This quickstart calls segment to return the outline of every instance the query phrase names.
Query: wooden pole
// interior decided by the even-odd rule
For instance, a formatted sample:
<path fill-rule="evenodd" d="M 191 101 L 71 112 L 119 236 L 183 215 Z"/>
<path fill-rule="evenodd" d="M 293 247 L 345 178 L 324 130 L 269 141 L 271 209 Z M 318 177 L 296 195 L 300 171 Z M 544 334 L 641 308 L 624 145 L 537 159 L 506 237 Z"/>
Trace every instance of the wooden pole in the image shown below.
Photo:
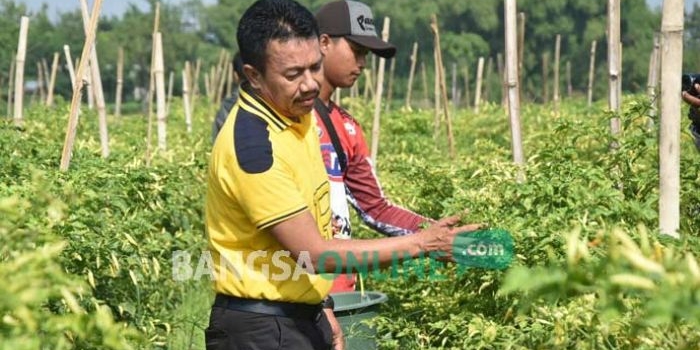
<path fill-rule="evenodd" d="M 548 73 L 550 69 L 549 64 L 549 52 L 543 52 L 541 58 L 542 56 L 542 100 L 546 105 L 549 101 L 549 82 Z"/>
<path fill-rule="evenodd" d="M 497 55 L 497 60 L 498 72 L 501 84 L 501 103 L 504 108 L 508 107 L 507 106 L 508 100 L 507 94 L 508 96 L 508 91 L 506 74 L 504 64 L 503 55 L 499 52 Z"/>
<path fill-rule="evenodd" d="M 515 165 L 524 165 L 525 163 L 522 146 L 520 122 L 520 107 L 518 77 L 516 33 L 516 0 L 505 0 L 505 20 L 506 66 L 506 70 L 508 93 L 508 104 L 511 126 L 513 157 Z M 520 182 L 524 180 L 524 174 L 520 172 L 518 178 Z"/>
<path fill-rule="evenodd" d="M 424 97 L 425 104 L 429 106 L 430 102 L 428 88 L 428 84 L 426 70 L 424 62 L 421 62 L 421 70 L 422 82 Z"/>
<path fill-rule="evenodd" d="M 447 122 L 448 143 L 450 158 L 454 159 L 456 154 L 455 153 L 454 139 L 449 111 L 449 106 L 447 98 L 446 80 L 445 75 L 441 52 L 439 29 L 437 17 L 434 13 L 431 17 L 431 29 L 433 30 L 435 37 L 435 41 L 437 61 L 436 64 L 439 68 L 438 73 L 439 73 L 440 89 L 440 95 L 442 95 L 442 103 L 444 111 L 444 115 Z"/>
<path fill-rule="evenodd" d="M 663 6 L 661 40 L 661 101 L 661 113 L 659 151 L 660 162 L 659 225 L 661 234 L 668 235 L 676 238 L 680 237 L 678 231 L 680 223 L 680 123 L 681 107 L 680 96 L 678 92 L 681 81 L 683 50 L 684 0 L 665 0 Z"/>
<path fill-rule="evenodd" d="M 524 49 L 525 30 L 526 18 L 526 14 L 523 12 L 519 12 L 517 18 L 517 23 L 518 27 L 517 32 L 518 37 L 517 50 L 518 77 L 519 82 L 518 83 L 519 86 L 522 86 L 522 75 L 523 69 Z"/>
<path fill-rule="evenodd" d="M 482 93 L 482 101 L 490 101 L 491 80 L 491 76 L 493 68 L 493 57 L 490 55 L 486 63 L 483 80 Z"/>
<path fill-rule="evenodd" d="M 479 56 L 477 67 L 476 86 L 475 90 L 474 109 L 474 113 L 479 113 L 481 98 L 482 83 L 484 64 L 484 58 Z"/>
<path fill-rule="evenodd" d="M 167 115 L 170 115 L 170 108 L 172 100 L 173 95 L 174 73 L 173 71 L 170 71 L 168 81 L 167 97 L 165 110 Z"/>
<path fill-rule="evenodd" d="M 608 36 L 608 63 L 609 85 L 609 97 L 608 95 L 609 108 L 613 113 L 610 123 L 612 135 L 619 135 L 621 126 L 619 117 L 620 109 L 620 74 L 621 70 L 620 63 L 620 0 L 608 0 L 608 26 L 607 30 Z"/>
<path fill-rule="evenodd" d="M 648 128 L 652 128 L 654 124 L 654 118 L 656 117 L 658 105 L 657 100 L 657 88 L 659 81 L 658 72 L 659 74 L 659 58 L 660 38 L 658 34 L 655 34 L 653 41 L 653 48 L 650 54 L 647 88 L 647 92 L 650 103 L 649 117 L 647 124 Z"/>
<path fill-rule="evenodd" d="M 573 90 L 571 72 L 571 62 L 567 59 L 566 66 L 566 71 L 567 91 L 567 98 L 571 98 L 573 94 Z"/>
<path fill-rule="evenodd" d="M 73 61 L 71 57 L 70 49 L 68 45 L 64 45 L 63 47 L 66 60 L 66 65 L 68 69 L 72 89 L 74 90 L 76 86 L 76 79 L 75 72 L 73 64 Z"/>
<path fill-rule="evenodd" d="M 200 86 L 199 85 L 201 65 L 201 60 L 202 59 L 198 58 L 195 63 L 194 76 L 189 76 L 192 78 L 191 83 L 191 90 L 190 88 L 191 98 L 190 109 L 192 113 L 196 108 L 196 104 L 199 94 L 199 90 Z"/>
<path fill-rule="evenodd" d="M 87 93 L 88 109 L 91 110 L 94 108 L 94 94 L 91 76 L 90 69 L 90 64 L 91 63 L 87 62 L 87 70 L 85 70 L 84 75 L 82 78 L 85 81 Z M 79 63 L 75 65 L 77 66 Z"/>
<path fill-rule="evenodd" d="M 39 95 L 39 99 L 41 102 L 41 104 L 46 104 L 45 86 L 44 71 L 43 67 L 40 61 L 36 61 L 37 77 L 38 89 Z"/>
<path fill-rule="evenodd" d="M 152 145 L 153 110 L 152 106 L 155 87 L 155 59 L 156 61 L 155 37 L 159 30 L 160 2 L 156 2 L 154 18 L 154 25 L 152 35 L 152 40 L 151 63 L 149 73 L 149 87 L 147 95 L 147 135 L 146 158 L 146 166 L 150 166 L 150 164 L 152 153 L 151 149 Z"/>
<path fill-rule="evenodd" d="M 74 88 L 71 103 L 69 122 L 67 126 L 66 136 L 62 153 L 60 168 L 61 171 L 67 171 L 69 167 L 78 123 L 78 116 L 83 84 L 83 79 L 78 79 Z M 95 38 L 97 26 L 102 0 L 96 0 L 94 1 L 85 41 L 77 71 L 77 76 L 82 77 L 85 73 L 89 55 Z"/>
<path fill-rule="evenodd" d="M 116 90 L 115 105 L 115 116 L 121 116 L 122 90 L 123 92 L 123 78 L 124 58 L 124 54 L 123 47 L 119 47 L 118 51 L 117 72 Z"/>
<path fill-rule="evenodd" d="M 235 82 L 235 72 L 232 60 L 228 65 L 228 72 L 227 79 L 226 92 L 225 97 L 231 96 L 233 90 L 233 86 Z"/>
<path fill-rule="evenodd" d="M 166 107 L 166 99 L 164 75 L 164 64 L 163 60 L 162 37 L 161 33 L 157 32 L 154 37 L 155 41 L 155 59 L 154 70 L 156 85 L 157 116 L 158 130 L 158 146 L 159 150 L 164 151 L 167 149 L 166 144 L 166 120 L 167 116 Z"/>
<path fill-rule="evenodd" d="M 396 61 L 395 57 L 391 59 L 391 61 L 389 73 L 389 79 L 387 92 L 387 96 L 385 106 L 385 111 L 388 111 L 392 103 L 393 95 L 393 90 L 394 76 Z M 336 88 L 337 92 L 341 90 Z"/>
<path fill-rule="evenodd" d="M 436 47 L 434 44 L 434 85 L 433 83 L 434 91 L 434 133 L 433 137 L 437 140 L 439 136 L 440 124 L 441 123 L 440 112 L 441 108 L 440 103 L 440 87 L 439 83 L 440 75 L 440 70 Z"/>
<path fill-rule="evenodd" d="M 16 57 L 13 57 L 11 63 L 10 68 L 8 74 L 8 82 L 7 105 L 7 117 L 10 118 L 13 112 L 13 98 L 15 74 L 15 61 Z"/>
<path fill-rule="evenodd" d="M 458 108 L 459 103 L 458 86 L 457 82 L 458 78 L 457 69 L 457 63 L 453 61 L 451 68 L 451 94 L 450 94 L 452 101 L 452 105 L 454 108 Z"/>
<path fill-rule="evenodd" d="M 48 93 L 46 102 L 47 106 L 52 107 L 54 103 L 54 88 L 56 80 L 56 76 L 58 67 L 60 54 L 58 52 L 54 52 L 53 61 L 52 63 L 50 79 L 47 93 Z"/>
<path fill-rule="evenodd" d="M 589 108 L 592 104 L 593 98 L 593 91 L 595 72 L 595 66 L 596 44 L 596 40 L 592 40 L 591 46 L 589 64 L 588 88 L 587 89 L 588 104 Z"/>
<path fill-rule="evenodd" d="M 106 107 L 100 72 L 96 47 L 95 43 L 93 39 L 89 60 L 90 60 L 91 78 L 92 86 L 98 113 L 98 117 L 102 156 L 103 158 L 107 158 L 110 152 L 109 147 L 109 143 L 106 112 Z M 85 34 L 87 35 L 87 32 L 89 24 L 89 17 L 88 8 L 86 0 L 80 0 Z"/>
<path fill-rule="evenodd" d="M 408 81 L 406 94 L 405 107 L 410 110 L 411 108 L 411 97 L 413 86 L 414 77 L 417 60 L 418 43 L 414 41 L 412 52 L 410 59 L 411 63 L 410 68 Z"/>
<path fill-rule="evenodd" d="M 371 158 L 374 164 L 378 164 L 377 158 L 380 130 L 380 116 L 383 87 L 385 63 L 385 59 L 380 57 L 377 78 L 377 85 L 375 97 L 375 106 L 372 130 L 371 151 Z M 382 40 L 386 42 L 389 39 L 390 17 L 384 17 L 382 36 Z"/>
<path fill-rule="evenodd" d="M 22 16 L 20 22 L 20 27 L 17 51 L 15 61 L 16 72 L 15 73 L 15 81 L 14 85 L 15 89 L 14 94 L 14 124 L 21 126 L 23 123 L 23 104 L 24 82 L 24 69 L 26 54 L 27 39 L 29 23 L 29 18 L 25 16 Z"/>
<path fill-rule="evenodd" d="M 554 110 L 556 115 L 560 114 L 559 113 L 560 94 L 559 90 L 560 84 L 560 55 L 561 35 L 557 33 L 555 40 L 555 49 L 554 70 L 553 93 Z"/>
<path fill-rule="evenodd" d="M 48 88 L 50 84 L 50 72 L 47 60 L 44 58 L 42 58 L 41 61 L 43 71 L 45 92 L 48 99 Z"/>
<path fill-rule="evenodd" d="M 192 123 L 190 101 L 190 92 L 189 90 L 190 86 L 190 82 L 188 81 L 191 69 L 189 60 L 185 62 L 185 67 L 182 72 L 183 104 L 184 114 L 185 112 L 186 129 L 189 134 L 192 130 Z"/>
<path fill-rule="evenodd" d="M 470 82 L 469 65 L 465 64 L 463 68 L 464 90 L 464 106 L 467 108 L 471 107 L 470 106 L 470 99 L 471 101 L 470 91 L 469 80 Z"/>

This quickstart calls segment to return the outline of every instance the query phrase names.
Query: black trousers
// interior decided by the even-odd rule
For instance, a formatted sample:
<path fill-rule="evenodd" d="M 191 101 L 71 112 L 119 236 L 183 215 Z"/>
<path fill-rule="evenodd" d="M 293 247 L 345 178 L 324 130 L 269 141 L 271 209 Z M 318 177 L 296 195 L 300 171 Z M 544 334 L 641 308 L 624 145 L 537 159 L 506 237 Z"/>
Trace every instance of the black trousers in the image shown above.
<path fill-rule="evenodd" d="M 320 312 L 320 316 L 314 319 L 300 319 L 233 310 L 221 307 L 214 306 L 211 311 L 209 325 L 205 332 L 206 350 L 213 350 L 329 350 L 332 346 L 332 331 L 324 312 Z"/>

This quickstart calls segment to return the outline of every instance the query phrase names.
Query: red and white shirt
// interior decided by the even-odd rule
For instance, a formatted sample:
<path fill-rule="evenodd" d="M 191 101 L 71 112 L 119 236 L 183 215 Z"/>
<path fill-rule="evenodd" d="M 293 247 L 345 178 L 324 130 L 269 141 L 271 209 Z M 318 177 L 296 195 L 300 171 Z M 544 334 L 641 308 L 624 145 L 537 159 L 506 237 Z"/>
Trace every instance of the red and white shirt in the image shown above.
<path fill-rule="evenodd" d="M 332 224 L 335 238 L 351 238 L 351 233 L 348 202 L 354 207 L 364 222 L 377 231 L 388 236 L 399 236 L 409 234 L 419 230 L 419 225 L 429 219 L 404 208 L 392 204 L 384 195 L 375 173 L 370 154 L 361 126 L 349 113 L 335 104 L 331 100 L 328 111 L 329 115 L 347 159 L 346 172 L 342 172 L 336 152 L 324 124 L 316 110 L 315 112 L 319 133 L 322 157 L 329 177 L 331 192 Z"/>

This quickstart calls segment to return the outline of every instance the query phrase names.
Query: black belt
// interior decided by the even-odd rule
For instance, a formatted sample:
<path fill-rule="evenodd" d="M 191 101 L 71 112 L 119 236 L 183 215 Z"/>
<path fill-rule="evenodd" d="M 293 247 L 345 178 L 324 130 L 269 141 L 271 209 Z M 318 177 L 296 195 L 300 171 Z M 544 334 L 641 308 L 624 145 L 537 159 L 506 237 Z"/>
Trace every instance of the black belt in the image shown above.
<path fill-rule="evenodd" d="M 287 302 L 264 300 L 241 298 L 217 293 L 213 306 L 225 308 L 231 310 L 256 313 L 270 315 L 293 318 L 299 318 L 316 320 L 320 317 L 323 305 L 319 304 L 314 305 L 308 304 Z"/>

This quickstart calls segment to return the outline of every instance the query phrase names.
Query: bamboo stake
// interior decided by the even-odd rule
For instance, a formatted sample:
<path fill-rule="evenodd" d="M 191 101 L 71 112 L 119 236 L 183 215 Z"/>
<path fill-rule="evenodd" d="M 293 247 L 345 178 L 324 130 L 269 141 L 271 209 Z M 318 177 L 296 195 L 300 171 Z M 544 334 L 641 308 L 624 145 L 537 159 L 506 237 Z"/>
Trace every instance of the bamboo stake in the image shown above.
<path fill-rule="evenodd" d="M 24 81 L 24 67 L 26 55 L 26 50 L 29 22 L 29 18 L 25 16 L 22 16 L 20 22 L 20 28 L 17 51 L 15 61 L 16 72 L 15 73 L 15 81 L 14 85 L 15 89 L 14 108 L 14 124 L 20 126 L 23 124 L 23 103 Z"/>
<path fill-rule="evenodd" d="M 526 19 L 526 14 L 523 12 L 519 12 L 517 19 L 518 30 L 517 35 L 518 35 L 517 52 L 518 75 L 518 85 L 522 87 L 522 76 L 523 68 L 524 48 L 525 29 Z"/>
<path fill-rule="evenodd" d="M 428 86 L 426 70 L 424 62 L 421 62 L 421 70 L 422 82 L 424 97 L 425 104 L 429 105 L 430 103 L 428 90 Z"/>
<path fill-rule="evenodd" d="M 434 113 L 434 132 L 433 136 L 436 141 L 439 136 L 440 125 L 441 121 L 440 116 L 440 112 L 441 108 L 440 103 L 440 88 L 439 84 L 440 76 L 440 70 L 436 46 L 434 46 L 434 86 L 434 107 L 435 105 Z"/>
<path fill-rule="evenodd" d="M 48 90 L 48 94 L 46 102 L 47 106 L 52 107 L 54 103 L 54 88 L 56 79 L 57 69 L 58 67 L 60 54 L 58 52 L 54 52 L 50 78 Z"/>
<path fill-rule="evenodd" d="M 681 84 L 683 50 L 684 0 L 665 0 L 663 4 L 661 50 L 661 101 L 661 113 L 659 151 L 660 163 L 659 224 L 661 234 L 679 238 L 680 212 L 680 124 L 681 104 L 678 89 Z"/>
<path fill-rule="evenodd" d="M 618 135 L 621 130 L 619 114 L 620 112 L 620 71 L 621 73 L 620 61 L 620 0 L 608 0 L 608 56 L 609 90 L 609 108 L 613 113 L 610 123 L 611 127 L 611 134 Z"/>
<path fill-rule="evenodd" d="M 72 89 L 74 90 L 76 86 L 76 81 L 75 72 L 73 64 L 73 61 L 71 57 L 70 50 L 68 45 L 64 45 L 63 47 L 66 60 L 66 63 L 69 73 L 71 84 Z"/>
<path fill-rule="evenodd" d="M 13 97 L 15 74 L 15 63 L 16 57 L 13 57 L 11 61 L 10 69 L 8 73 L 8 82 L 7 105 L 7 118 L 11 118 L 13 111 Z"/>
<path fill-rule="evenodd" d="M 106 106 L 104 96 L 96 47 L 95 41 L 93 39 L 89 60 L 90 60 L 91 78 L 92 86 L 98 113 L 98 117 L 102 156 L 103 158 L 107 158 L 110 152 L 109 147 L 108 129 L 107 125 Z M 81 4 L 82 14 L 85 34 L 87 32 L 89 21 L 88 7 L 86 0 L 80 0 Z"/>
<path fill-rule="evenodd" d="M 592 104 L 593 96 L 593 91 L 595 71 L 595 66 L 596 44 L 596 40 L 593 40 L 591 44 L 590 57 L 589 62 L 589 71 L 587 95 L 588 99 L 588 104 L 589 108 Z"/>
<path fill-rule="evenodd" d="M 117 72 L 116 90 L 115 105 L 115 116 L 119 117 L 121 114 L 122 92 L 123 88 L 123 78 L 124 58 L 124 54 L 123 47 L 119 47 L 118 51 Z"/>
<path fill-rule="evenodd" d="M 214 104 L 218 106 L 221 103 L 226 81 L 226 79 L 224 79 L 228 74 L 228 70 L 231 65 L 227 64 L 223 64 L 219 73 L 218 83 L 218 87 L 215 91 L 216 95 L 213 100 L 217 102 Z M 229 55 L 225 55 L 226 58 Z"/>
<path fill-rule="evenodd" d="M 40 61 L 36 61 L 37 75 L 37 81 L 38 85 L 39 99 L 44 106 L 46 103 L 46 98 L 44 84 L 45 79 L 44 78 L 44 72 L 43 67 Z"/>
<path fill-rule="evenodd" d="M 507 94 L 508 96 L 508 91 L 506 74 L 504 64 L 503 55 L 499 52 L 497 55 L 497 60 L 498 72 L 501 84 L 501 103 L 504 108 L 507 108 L 508 99 Z"/>
<path fill-rule="evenodd" d="M 573 94 L 573 90 L 571 76 L 571 62 L 567 60 L 566 65 L 566 71 L 567 91 L 567 98 L 571 98 Z"/>
<path fill-rule="evenodd" d="M 211 85 L 213 85 L 212 81 L 214 77 L 210 78 L 210 74 L 205 72 L 204 76 L 205 96 L 208 96 L 206 97 L 210 98 L 212 94 L 211 89 L 212 91 Z"/>
<path fill-rule="evenodd" d="M 548 81 L 549 83 L 548 73 L 550 69 L 549 64 L 549 52 L 543 52 L 542 55 L 542 99 L 544 104 L 547 104 L 549 101 L 549 86 Z"/>
<path fill-rule="evenodd" d="M 174 75 L 174 71 L 170 71 L 168 81 L 168 88 L 167 93 L 166 106 L 165 110 L 167 115 L 170 115 L 170 108 L 172 100 L 173 94 Z"/>
<path fill-rule="evenodd" d="M 235 73 L 234 68 L 232 60 L 228 65 L 227 85 L 226 86 L 226 95 L 224 96 L 231 96 L 233 90 L 233 86 L 236 79 L 235 78 Z"/>
<path fill-rule="evenodd" d="M 451 89 L 452 107 L 457 108 L 459 104 L 459 100 L 457 82 L 458 78 L 457 77 L 457 65 L 454 61 L 452 64 L 451 75 Z"/>
<path fill-rule="evenodd" d="M 469 72 L 468 64 L 465 64 L 463 68 L 464 88 L 464 106 L 467 108 L 471 107 L 470 106 L 470 88 L 469 83 L 470 79 Z"/>
<path fill-rule="evenodd" d="M 146 158 L 146 166 L 150 166 L 152 151 L 151 152 L 152 143 L 153 108 L 152 108 L 155 86 L 155 62 L 156 60 L 155 37 L 159 30 L 160 8 L 160 2 L 156 2 L 154 18 L 154 25 L 152 35 L 152 39 L 151 64 L 149 72 L 149 87 L 147 95 L 148 100 L 147 103 L 147 135 Z"/>
<path fill-rule="evenodd" d="M 660 38 L 658 34 L 654 34 L 653 47 L 650 58 L 647 87 L 647 92 L 650 103 L 649 117 L 647 124 L 648 128 L 652 128 L 654 124 L 654 119 L 657 115 L 657 88 L 659 81 L 658 72 L 659 74 L 659 58 Z"/>
<path fill-rule="evenodd" d="M 94 108 L 94 93 L 91 76 L 90 69 L 91 69 L 90 64 L 91 63 L 87 62 L 87 67 L 88 69 L 83 73 L 85 73 L 83 77 L 82 78 L 85 82 L 86 89 L 87 91 L 88 109 L 91 110 Z"/>
<path fill-rule="evenodd" d="M 455 151 L 454 140 L 447 96 L 444 68 L 441 52 L 439 32 L 439 28 L 437 20 L 437 17 L 434 13 L 431 17 L 431 29 L 433 30 L 435 37 L 435 41 L 437 61 L 436 64 L 439 68 L 440 93 L 442 96 L 442 103 L 444 110 L 444 115 L 447 122 L 448 143 L 450 158 L 455 159 Z"/>
<path fill-rule="evenodd" d="M 164 76 L 164 68 L 162 42 L 162 36 L 160 32 L 157 32 L 154 37 L 155 41 L 155 59 L 154 70 L 156 85 L 157 116 L 158 130 L 158 146 L 159 150 L 164 151 L 167 149 L 166 144 L 166 120 L 167 116 L 166 109 L 166 100 Z"/>
<path fill-rule="evenodd" d="M 78 116 L 83 84 L 83 80 L 79 78 L 76 82 L 71 102 L 71 107 L 69 121 L 67 128 L 65 141 L 60 164 L 60 171 L 67 171 L 69 167 L 78 124 Z M 77 75 L 81 77 L 85 74 L 88 58 L 95 38 L 97 26 L 102 0 L 96 0 L 94 1 L 85 41 L 82 52 L 80 62 L 78 66 Z"/>
<path fill-rule="evenodd" d="M 50 84 L 50 72 L 46 58 L 42 58 L 41 61 L 43 71 L 44 81 L 44 87 L 47 98 L 48 96 L 48 88 Z"/>
<path fill-rule="evenodd" d="M 411 96 L 413 88 L 413 84 L 415 71 L 417 61 L 417 57 L 418 43 L 414 41 L 412 52 L 410 59 L 411 63 L 410 68 L 408 81 L 406 94 L 405 107 L 409 110 L 411 110 Z"/>
<path fill-rule="evenodd" d="M 201 66 L 201 60 L 199 57 L 196 61 L 194 72 L 194 76 L 192 77 L 191 86 L 192 86 L 190 90 L 192 98 L 191 99 L 191 111 L 194 112 L 196 104 L 199 94 L 199 81 Z"/>
<path fill-rule="evenodd" d="M 512 143 L 514 164 L 518 165 L 525 165 L 522 146 L 520 123 L 520 107 L 518 77 L 517 52 L 516 37 L 516 0 L 506 0 L 504 9 L 506 22 L 505 24 L 506 60 L 506 72 L 508 88 L 508 104 L 511 126 Z M 521 172 L 518 177 L 519 182 L 524 181 L 524 174 Z"/>
<path fill-rule="evenodd" d="M 487 61 L 484 73 L 482 92 L 482 100 L 488 102 L 490 98 L 491 75 L 493 68 L 493 58 L 494 57 L 490 56 Z"/>
<path fill-rule="evenodd" d="M 378 164 L 377 154 L 378 150 L 380 130 L 380 116 L 384 77 L 385 59 L 380 57 L 379 62 L 376 93 L 374 97 L 375 99 L 375 106 L 372 130 L 371 151 L 371 158 L 374 162 L 375 165 Z M 390 17 L 384 17 L 382 33 L 382 40 L 386 42 L 389 38 L 390 22 Z"/>
<path fill-rule="evenodd" d="M 553 93 L 554 111 L 556 115 L 559 115 L 559 110 L 560 94 L 559 90 L 560 80 L 560 57 L 561 35 L 557 33 L 555 41 L 555 49 L 554 70 Z"/>
<path fill-rule="evenodd" d="M 474 113 L 479 113 L 481 98 L 482 83 L 484 64 L 484 58 L 479 56 L 478 60 L 477 69 L 476 86 L 475 90 L 474 109 Z"/>
<path fill-rule="evenodd" d="M 392 103 L 393 95 L 394 71 L 395 72 L 396 59 L 392 57 L 391 61 L 389 73 L 389 79 L 387 92 L 387 96 L 385 106 L 385 111 L 389 112 L 388 111 Z M 335 89 L 339 92 L 341 90 L 339 89 Z"/>
<path fill-rule="evenodd" d="M 191 68 L 190 67 L 190 61 L 185 61 L 185 67 L 182 72 L 183 103 L 183 107 L 185 114 L 186 128 L 188 133 L 191 133 L 192 129 L 192 123 L 190 103 L 190 93 L 189 89 L 190 87 L 190 83 L 188 80 Z"/>

